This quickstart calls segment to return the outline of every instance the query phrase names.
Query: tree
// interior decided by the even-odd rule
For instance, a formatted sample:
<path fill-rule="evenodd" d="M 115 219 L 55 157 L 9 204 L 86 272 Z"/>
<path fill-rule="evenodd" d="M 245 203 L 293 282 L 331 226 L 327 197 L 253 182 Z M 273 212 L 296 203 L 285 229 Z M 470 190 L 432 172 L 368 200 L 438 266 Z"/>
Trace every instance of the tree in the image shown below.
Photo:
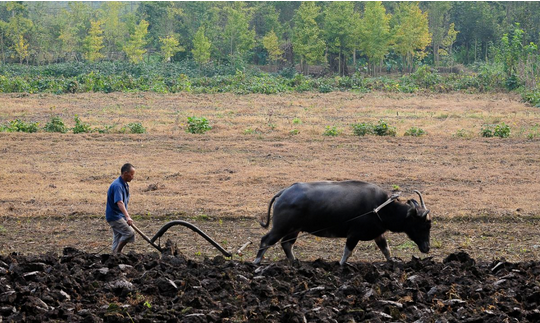
<path fill-rule="evenodd" d="M 76 60 L 76 52 L 77 48 L 79 41 L 78 43 L 76 28 L 67 22 L 65 25 L 61 26 L 60 35 L 57 37 L 60 41 L 60 49 L 63 54 L 61 56 L 65 57 L 67 61 L 71 61 Z"/>
<path fill-rule="evenodd" d="M 394 50 L 400 55 L 404 57 L 409 71 L 412 71 L 413 63 L 414 58 L 422 59 L 425 55 L 424 49 L 431 43 L 431 34 L 429 33 L 427 12 L 423 14 L 417 3 L 411 2 L 400 2 L 397 6 L 394 16 L 392 17 L 393 25 L 392 29 L 394 37 Z"/>
<path fill-rule="evenodd" d="M 386 14 L 386 10 L 380 1 L 374 2 L 366 2 L 364 10 L 364 16 L 360 23 L 359 46 L 362 53 L 368 57 L 371 66 L 371 70 L 375 75 L 376 71 L 375 66 L 378 65 L 380 67 L 385 56 L 389 51 L 391 38 L 389 20 L 390 22 L 390 15 Z"/>
<path fill-rule="evenodd" d="M 161 39 L 165 36 L 169 36 L 174 34 L 178 35 L 176 28 L 178 24 L 178 18 L 182 17 L 183 10 L 179 8 L 179 2 L 167 1 L 142 1 L 137 9 L 138 16 L 148 22 L 149 26 L 147 30 L 148 33 L 146 37 L 147 42 L 146 46 L 151 49 L 158 49 L 162 46 Z"/>
<path fill-rule="evenodd" d="M 6 10 L 11 13 L 11 15 L 5 29 L 12 44 L 12 48 L 15 53 L 11 54 L 12 58 L 18 58 L 21 64 L 28 56 L 28 46 L 27 35 L 31 30 L 33 26 L 33 22 L 29 19 L 25 17 L 27 14 L 27 7 L 21 3 L 15 2 L 6 2 Z"/>
<path fill-rule="evenodd" d="M 467 64 L 481 59 L 488 60 L 488 50 L 491 45 L 499 41 L 503 33 L 504 29 L 498 22 L 504 20 L 504 7 L 503 2 L 465 1 L 460 2 L 454 2 L 451 10 L 450 21 L 455 22 L 455 29 L 460 31 L 456 39 L 456 47 L 460 49 L 455 54 L 462 63 Z"/>
<path fill-rule="evenodd" d="M 186 50 L 181 46 L 180 45 L 178 40 L 174 35 L 170 35 L 169 37 L 163 38 L 160 37 L 161 47 L 161 53 L 163 57 L 164 61 L 169 62 L 173 56 L 177 53 Z"/>
<path fill-rule="evenodd" d="M 28 3 L 28 17 L 32 22 L 33 26 L 27 37 L 29 47 L 33 49 L 29 53 L 29 58 L 38 64 L 51 63 L 57 59 L 59 52 L 59 41 L 56 33 L 58 24 L 55 16 L 50 12 L 51 4 L 48 2 L 37 1 Z"/>
<path fill-rule="evenodd" d="M 446 36 L 442 39 L 441 46 L 444 47 L 439 49 L 439 55 L 442 56 L 448 56 L 452 65 L 453 65 L 453 61 L 452 48 L 455 41 L 459 32 L 454 29 L 455 27 L 454 23 L 451 23 L 448 30 Z"/>
<path fill-rule="evenodd" d="M 124 2 L 112 1 L 105 1 L 99 11 L 100 20 L 102 21 L 105 50 L 107 54 L 108 59 L 112 59 L 114 53 L 121 50 L 121 45 L 124 41 L 125 36 L 127 33 L 127 25 L 121 20 L 122 16 L 121 13 L 125 6 Z"/>
<path fill-rule="evenodd" d="M 255 31 L 249 28 L 249 22 L 251 18 L 251 11 L 246 6 L 244 2 L 233 2 L 232 5 L 224 8 L 227 15 L 227 21 L 224 32 L 225 39 L 229 45 L 229 55 L 234 58 L 237 54 L 241 56 L 245 55 L 250 50 L 253 48 L 255 41 Z"/>
<path fill-rule="evenodd" d="M 439 50 L 442 44 L 447 28 L 447 19 L 449 15 L 449 12 L 452 6 L 452 2 L 444 1 L 431 1 L 427 2 L 428 10 L 428 21 L 429 29 L 432 34 L 432 46 L 433 50 L 434 62 L 435 66 L 438 66 L 440 60 L 439 56 L 440 52 Z"/>
<path fill-rule="evenodd" d="M 354 31 L 358 23 L 355 19 L 359 16 L 354 14 L 354 3 L 347 1 L 337 1 L 335 2 L 331 2 L 326 8 L 325 13 L 323 34 L 324 33 L 329 53 L 330 51 L 329 60 L 330 66 L 334 68 L 341 75 L 347 74 L 346 63 L 347 53 L 353 49 L 355 43 L 354 38 Z M 335 59 L 336 53 L 338 63 L 337 70 L 335 67 Z"/>
<path fill-rule="evenodd" d="M 82 2 L 69 2 L 67 8 L 63 8 L 57 18 L 57 24 L 58 32 L 57 37 L 60 42 L 59 46 L 60 52 L 58 56 L 70 61 L 79 59 L 81 52 L 84 56 L 84 40 L 88 35 L 88 31 L 91 27 L 91 8 L 86 4 Z"/>
<path fill-rule="evenodd" d="M 22 35 L 19 35 L 19 40 L 14 44 L 13 49 L 14 47 L 15 52 L 12 56 L 13 58 L 17 57 L 18 58 L 20 63 L 22 64 L 24 60 L 28 57 L 28 44 L 25 40 Z"/>
<path fill-rule="evenodd" d="M 127 56 L 130 62 L 137 64 L 143 61 L 143 56 L 146 52 L 145 45 L 146 47 L 147 42 L 145 38 L 148 32 L 149 23 L 143 19 L 135 28 L 134 32 L 130 35 L 130 39 L 128 41 L 123 47 L 123 49 Z"/>
<path fill-rule="evenodd" d="M 300 57 L 302 69 L 307 75 L 309 72 L 309 65 L 311 65 L 321 61 L 324 56 L 325 43 L 322 39 L 321 35 L 321 31 L 316 21 L 320 14 L 320 9 L 314 2 L 308 1 L 310 2 L 302 2 L 294 17 L 293 40 L 293 51 Z"/>
<path fill-rule="evenodd" d="M 280 47 L 279 43 L 278 38 L 274 31 L 273 30 L 267 34 L 263 39 L 263 44 L 264 48 L 268 51 L 269 57 L 272 62 L 276 62 L 282 59 L 283 59 L 282 56 L 284 52 Z"/>
<path fill-rule="evenodd" d="M 102 22 L 98 20 L 96 21 L 91 21 L 91 27 L 87 37 L 84 40 L 84 53 L 85 59 L 90 62 L 94 62 L 104 57 L 104 55 L 99 51 L 104 47 L 103 43 L 103 39 L 102 35 L 103 31 L 100 26 L 101 26 Z"/>
<path fill-rule="evenodd" d="M 201 26 L 195 35 L 193 42 L 193 47 L 192 54 L 195 61 L 200 65 L 208 63 L 210 59 L 210 53 L 211 43 L 205 35 L 205 28 Z"/>

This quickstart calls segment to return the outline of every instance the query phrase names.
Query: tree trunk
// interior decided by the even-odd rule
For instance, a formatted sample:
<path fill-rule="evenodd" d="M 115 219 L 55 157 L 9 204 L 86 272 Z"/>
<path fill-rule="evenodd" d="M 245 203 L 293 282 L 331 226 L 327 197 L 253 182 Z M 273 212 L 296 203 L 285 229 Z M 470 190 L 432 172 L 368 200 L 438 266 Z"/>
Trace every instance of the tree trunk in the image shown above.
<path fill-rule="evenodd" d="M 342 51 L 340 46 L 340 49 L 338 59 L 339 64 L 338 65 L 338 75 L 342 75 L 342 68 L 341 61 L 342 63 L 341 56 Z"/>
<path fill-rule="evenodd" d="M 474 62 L 478 61 L 477 60 L 477 39 L 475 39 L 475 43 L 474 54 Z"/>
<path fill-rule="evenodd" d="M 434 44 L 433 51 L 434 49 L 434 59 L 435 67 L 438 67 L 440 62 L 439 49 L 439 44 Z"/>

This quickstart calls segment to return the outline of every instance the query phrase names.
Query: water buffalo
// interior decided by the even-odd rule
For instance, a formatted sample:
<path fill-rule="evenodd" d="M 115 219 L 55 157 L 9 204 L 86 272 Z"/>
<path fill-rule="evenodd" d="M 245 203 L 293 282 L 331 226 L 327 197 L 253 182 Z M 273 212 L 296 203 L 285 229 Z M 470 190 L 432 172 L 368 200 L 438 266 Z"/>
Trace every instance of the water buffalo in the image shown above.
<path fill-rule="evenodd" d="M 265 228 L 269 227 L 271 210 L 274 203 L 273 227 L 270 232 L 262 237 L 260 246 L 254 263 L 259 264 L 268 248 L 281 240 L 281 244 L 288 259 L 295 260 L 292 248 L 300 232 L 305 232 L 322 237 L 336 237 L 347 238 L 343 255 L 340 264 L 344 265 L 358 242 L 363 241 L 374 240 L 386 258 L 390 261 L 391 255 L 384 233 L 389 230 L 393 232 L 404 232 L 418 245 L 420 252 L 429 253 L 430 239 L 431 217 L 425 205 L 421 194 L 415 190 L 420 199 L 420 205 L 416 200 L 411 199 L 404 203 L 390 198 L 389 194 L 381 188 L 373 184 L 359 181 L 326 181 L 324 182 L 296 183 L 277 193 L 271 200 L 269 204 L 266 223 L 259 223 Z M 388 201 L 389 203 L 376 211 L 375 210 Z"/>

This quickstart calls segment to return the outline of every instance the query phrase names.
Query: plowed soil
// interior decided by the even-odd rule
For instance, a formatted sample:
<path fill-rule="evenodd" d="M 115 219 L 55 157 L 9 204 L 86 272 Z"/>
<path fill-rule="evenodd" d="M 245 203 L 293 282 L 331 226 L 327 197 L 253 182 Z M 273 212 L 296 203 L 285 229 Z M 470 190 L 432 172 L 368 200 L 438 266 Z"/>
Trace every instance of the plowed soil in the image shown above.
<path fill-rule="evenodd" d="M 109 129 L 109 133 L 0 133 L 0 314 L 4 321 L 86 321 L 90 322 L 213 321 L 353 322 L 358 321 L 485 322 L 538 321 L 540 232 L 539 226 L 540 156 L 540 112 L 507 94 L 463 94 L 427 95 L 335 93 L 270 96 L 199 95 L 113 94 L 41 95 L 1 95 L 0 100 L 0 124 L 17 119 L 47 123 L 52 116 L 60 116 L 72 128 L 75 114 L 94 128 Z M 296 182 L 347 179 L 370 181 L 389 191 L 400 190 L 404 200 L 414 196 L 413 189 L 421 191 L 434 218 L 430 255 L 422 255 L 405 235 L 388 233 L 389 245 L 397 261 L 387 264 L 373 242 L 360 243 L 347 266 L 338 266 L 345 241 L 302 236 L 295 246 L 298 262 L 289 265 L 278 245 L 268 251 L 260 267 L 251 264 L 261 236 L 267 232 L 256 221 L 266 213 L 268 203 L 276 192 Z M 235 255 L 227 260 L 204 240 L 186 228 L 172 227 L 163 238 L 175 243 L 178 254 L 161 257 L 143 238 L 126 247 L 127 255 L 109 256 L 111 234 L 103 216 L 106 190 L 126 161 L 134 164 L 137 170 L 131 188 L 130 212 L 139 228 L 151 237 L 169 220 L 191 221 Z M 397 137 L 354 136 L 350 124 L 360 122 L 377 123 L 381 119 L 396 127 Z M 185 132 L 187 116 L 206 116 L 213 128 L 203 136 Z M 503 122 L 513 129 L 510 138 L 484 138 L 479 135 L 482 127 Z M 139 121 L 148 129 L 146 134 L 124 134 L 122 127 Z M 428 133 L 421 137 L 403 136 L 410 127 L 420 127 Z M 240 256 L 234 252 L 247 241 L 251 241 Z M 339 136 L 323 135 L 334 126 Z"/>
<path fill-rule="evenodd" d="M 413 258 L 408 262 L 360 263 L 340 267 L 338 263 L 322 261 L 289 263 L 279 262 L 258 267 L 246 262 L 230 261 L 217 257 L 199 262 L 170 252 L 163 255 L 131 253 L 119 256 L 89 254 L 67 247 L 60 258 L 51 254 L 35 256 L 4 256 L 0 258 L 0 313 L 7 322 L 47 322 L 51 321 L 88 322 L 358 322 L 362 321 L 379 322 L 390 321 L 417 322 L 537 322 L 540 318 L 539 304 L 540 300 L 540 263 L 535 261 L 516 263 L 503 261 L 477 262 L 464 252 L 450 254 L 441 262 L 428 258 Z"/>

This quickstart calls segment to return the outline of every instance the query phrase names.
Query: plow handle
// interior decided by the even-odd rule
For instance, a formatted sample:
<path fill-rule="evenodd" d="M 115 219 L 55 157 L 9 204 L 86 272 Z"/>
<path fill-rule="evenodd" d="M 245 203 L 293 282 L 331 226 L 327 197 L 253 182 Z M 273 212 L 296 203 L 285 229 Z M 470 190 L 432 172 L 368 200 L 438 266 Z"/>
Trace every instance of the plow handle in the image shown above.
<path fill-rule="evenodd" d="M 136 227 L 134 223 L 132 223 L 131 226 L 135 231 L 141 235 L 143 239 L 149 243 L 155 248 L 159 251 L 162 252 L 162 251 L 161 247 L 157 245 L 152 241 L 141 231 Z"/>

